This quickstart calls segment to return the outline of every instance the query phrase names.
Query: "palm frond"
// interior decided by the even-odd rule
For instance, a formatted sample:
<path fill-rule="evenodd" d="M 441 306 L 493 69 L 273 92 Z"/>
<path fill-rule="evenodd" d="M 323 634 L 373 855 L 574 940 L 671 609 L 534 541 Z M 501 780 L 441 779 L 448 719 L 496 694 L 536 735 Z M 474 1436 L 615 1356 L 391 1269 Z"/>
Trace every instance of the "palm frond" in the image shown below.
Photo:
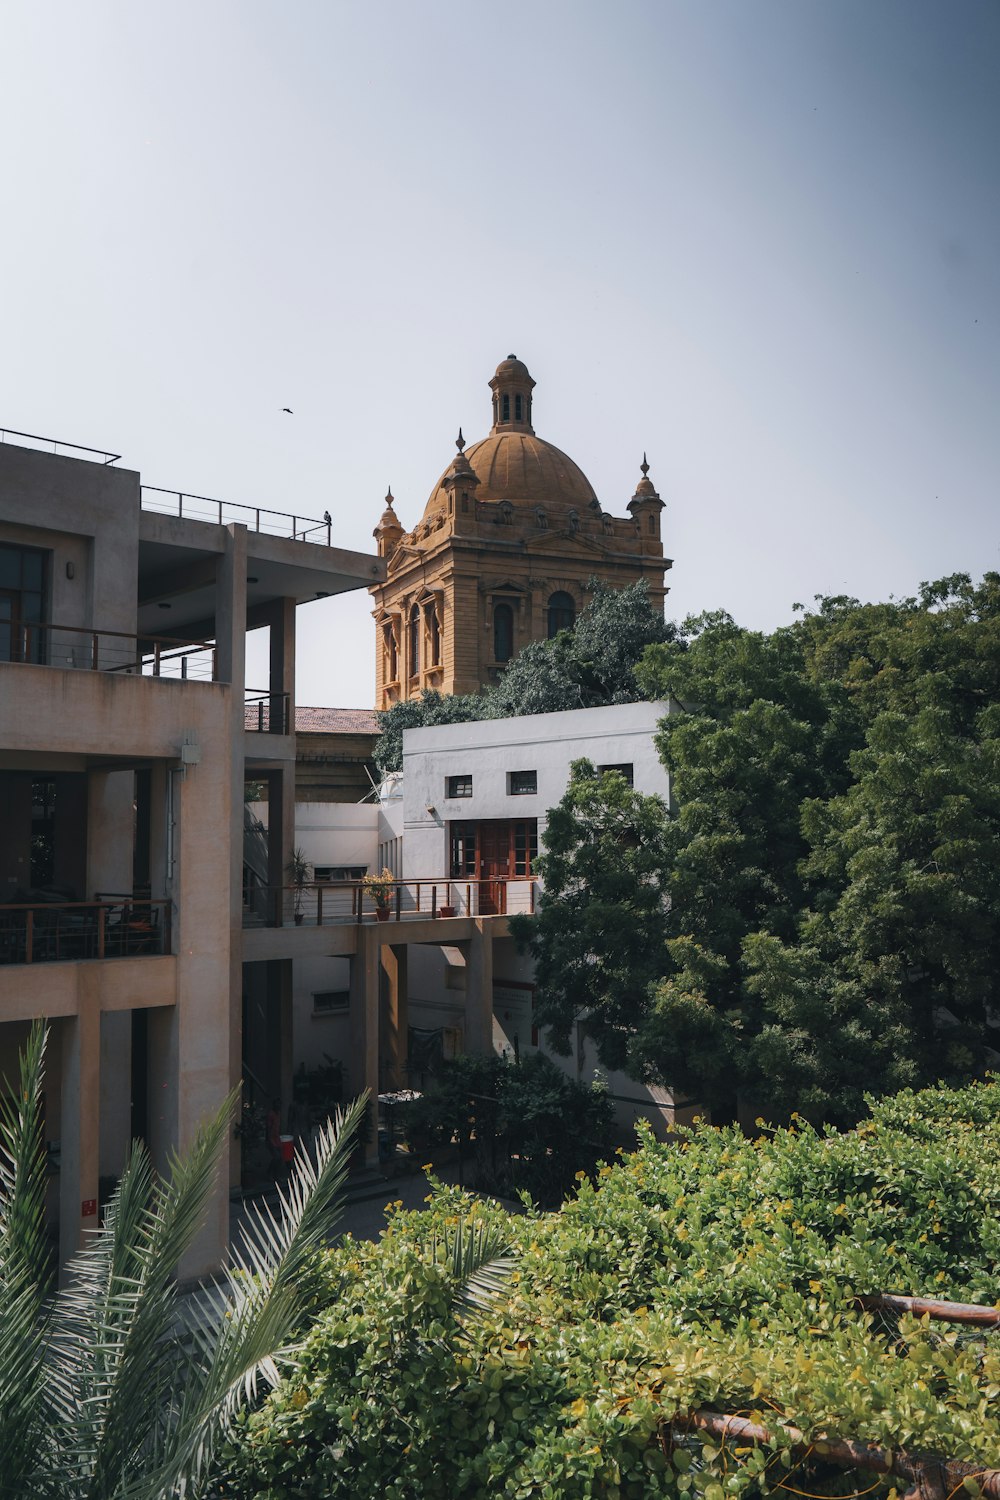
<path fill-rule="evenodd" d="M 227 1277 L 227 1304 L 224 1318 L 190 1307 L 189 1331 L 198 1344 L 200 1377 L 188 1383 L 155 1475 L 156 1490 L 147 1491 L 144 1480 L 122 1491 L 122 1500 L 130 1496 L 190 1496 L 198 1493 L 220 1433 L 226 1430 L 240 1404 L 255 1397 L 261 1378 L 271 1385 L 277 1382 L 276 1362 L 299 1333 L 311 1300 L 311 1261 L 327 1241 L 338 1216 L 354 1139 L 368 1103 L 362 1096 L 319 1133 L 314 1158 L 303 1152 L 295 1162 L 288 1186 L 280 1195 L 277 1215 L 267 1205 L 253 1209 Z"/>
<path fill-rule="evenodd" d="M 146 1149 L 136 1143 L 101 1229 L 70 1265 L 70 1284 L 59 1296 L 53 1333 L 51 1379 L 64 1423 L 66 1465 L 91 1475 L 92 1494 L 117 1494 L 120 1486 L 143 1472 L 163 1449 L 176 1416 L 178 1386 L 197 1375 L 183 1341 L 177 1337 L 178 1301 L 174 1279 L 178 1262 L 201 1227 L 226 1141 L 234 1101 L 232 1096 L 199 1132 L 189 1153 L 171 1159 L 169 1178 L 155 1183 Z"/>
<path fill-rule="evenodd" d="M 21 1054 L 17 1090 L 0 1101 L 0 1484 L 12 1494 L 43 1494 L 43 1448 L 47 1422 L 44 1379 L 40 1363 L 45 1327 L 41 1314 L 48 1281 L 48 1249 L 45 1236 L 46 1161 L 41 1126 L 42 1087 L 46 1034 L 43 1025 L 34 1024 Z"/>
<path fill-rule="evenodd" d="M 481 1310 L 489 1305 L 501 1291 L 513 1268 L 509 1242 L 498 1228 L 466 1220 L 442 1239 L 443 1257 L 449 1265 L 454 1282 L 454 1296 L 460 1304 L 470 1309 Z"/>

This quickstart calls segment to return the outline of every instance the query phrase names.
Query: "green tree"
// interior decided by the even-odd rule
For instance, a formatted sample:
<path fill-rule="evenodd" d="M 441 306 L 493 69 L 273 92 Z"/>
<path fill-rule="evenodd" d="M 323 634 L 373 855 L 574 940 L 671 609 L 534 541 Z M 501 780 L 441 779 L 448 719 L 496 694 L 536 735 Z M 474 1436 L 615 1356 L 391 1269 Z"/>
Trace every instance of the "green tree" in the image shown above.
<path fill-rule="evenodd" d="M 583 758 L 572 763 L 570 783 L 561 802 L 548 813 L 543 852 L 536 865 L 543 885 L 537 914 L 510 916 L 511 935 L 535 958 L 536 1014 L 558 1052 L 568 1053 L 573 1022 L 583 1018 L 607 1065 L 617 1067 L 629 1061 L 633 1036 L 648 1008 L 651 985 L 663 974 L 667 961 L 665 943 L 668 935 L 667 858 L 668 815 L 662 799 L 636 793 L 618 772 L 599 773 Z"/>
<path fill-rule="evenodd" d="M 40 1124 L 45 1030 L 36 1025 L 23 1054 L 17 1093 L 0 1104 L 0 1491 L 34 1500 L 168 1500 L 206 1493 L 218 1440 L 259 1387 L 277 1384 L 278 1364 L 293 1361 L 290 1346 L 303 1335 L 319 1289 L 320 1252 L 337 1216 L 353 1141 L 366 1104 L 361 1098 L 320 1133 L 315 1158 L 298 1157 L 276 1215 L 266 1210 L 251 1215 L 217 1296 L 180 1298 L 174 1277 L 177 1264 L 199 1231 L 228 1145 L 232 1098 L 199 1133 L 188 1155 L 173 1160 L 167 1179 L 156 1178 L 144 1147 L 136 1143 L 102 1225 L 70 1265 L 68 1285 L 53 1294 L 48 1283 L 44 1222 L 46 1164 Z M 453 1237 L 453 1254 L 465 1290 L 488 1292 L 495 1283 L 497 1246 L 493 1237 Z"/>
<path fill-rule="evenodd" d="M 516 924 L 539 964 L 539 1006 L 561 1041 L 573 1006 L 584 1012 L 608 1059 L 707 1101 L 720 1116 L 733 1112 L 740 1094 L 752 1107 L 845 1124 L 859 1117 L 865 1092 L 967 1078 L 996 1058 L 1000 959 L 1000 577 L 989 573 L 976 588 L 964 574 L 923 586 L 917 597 L 867 606 L 847 598 L 823 599 L 796 624 L 767 634 L 740 629 L 724 612 L 686 622 L 679 637 L 648 648 L 635 676 L 645 696 L 672 702 L 657 743 L 670 775 L 674 814 L 648 851 L 669 899 L 662 915 L 646 909 L 641 873 L 622 868 L 620 894 L 609 903 L 606 877 L 586 864 L 598 845 L 599 805 L 580 818 L 579 793 L 572 788 L 552 828 L 557 854 L 536 915 Z M 642 934 L 617 943 L 622 965 L 607 976 L 579 942 L 590 922 L 606 933 L 638 924 Z"/>

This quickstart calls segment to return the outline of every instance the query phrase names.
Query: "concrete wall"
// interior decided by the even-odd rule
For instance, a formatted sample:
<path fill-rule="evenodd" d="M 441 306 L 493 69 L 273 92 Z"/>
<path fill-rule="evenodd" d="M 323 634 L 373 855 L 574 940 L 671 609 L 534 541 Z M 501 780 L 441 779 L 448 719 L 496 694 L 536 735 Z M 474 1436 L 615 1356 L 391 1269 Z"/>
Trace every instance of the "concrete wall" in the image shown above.
<path fill-rule="evenodd" d="M 139 510 L 139 476 L 136 472 L 0 444 L 0 492 L 3 496 L 0 541 L 50 550 L 50 619 L 58 624 L 131 632 L 135 630 Z M 73 641 L 65 636 L 61 642 L 64 658 L 72 651 Z M 72 564 L 73 579 L 67 578 L 67 565 Z M 74 664 L 65 658 L 60 665 Z"/>

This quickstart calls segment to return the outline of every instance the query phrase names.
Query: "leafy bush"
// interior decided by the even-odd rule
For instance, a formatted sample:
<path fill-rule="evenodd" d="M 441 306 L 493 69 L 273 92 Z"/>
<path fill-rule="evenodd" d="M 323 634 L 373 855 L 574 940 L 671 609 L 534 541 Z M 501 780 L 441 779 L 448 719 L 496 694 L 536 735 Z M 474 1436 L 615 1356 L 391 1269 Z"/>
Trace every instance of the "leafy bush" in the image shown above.
<path fill-rule="evenodd" d="M 604 1168 L 556 1213 L 515 1216 L 438 1186 L 427 1213 L 395 1213 L 379 1244 L 342 1244 L 326 1260 L 328 1309 L 319 1316 L 298 1372 L 243 1426 L 229 1493 L 280 1500 L 361 1500 L 620 1497 L 720 1500 L 775 1491 L 888 1493 L 890 1483 L 858 1471 L 835 1476 L 817 1453 L 795 1462 L 782 1421 L 818 1436 L 843 1437 L 989 1465 L 1000 1455 L 1000 1335 L 957 1334 L 945 1325 L 861 1313 L 855 1295 L 890 1290 L 992 1304 L 1000 1294 L 1000 1082 L 959 1090 L 906 1093 L 873 1106 L 870 1118 L 848 1135 L 823 1134 L 802 1123 L 749 1141 L 733 1130 L 685 1131 L 680 1145 L 660 1145 L 646 1134 L 636 1154 Z M 447 1301 L 448 1277 L 433 1241 L 469 1222 L 491 1227 L 516 1246 L 518 1262 L 506 1296 L 471 1323 Z M 775 1432 L 770 1450 L 720 1444 L 692 1434 L 668 1441 L 669 1424 L 701 1406 L 752 1416 Z"/>

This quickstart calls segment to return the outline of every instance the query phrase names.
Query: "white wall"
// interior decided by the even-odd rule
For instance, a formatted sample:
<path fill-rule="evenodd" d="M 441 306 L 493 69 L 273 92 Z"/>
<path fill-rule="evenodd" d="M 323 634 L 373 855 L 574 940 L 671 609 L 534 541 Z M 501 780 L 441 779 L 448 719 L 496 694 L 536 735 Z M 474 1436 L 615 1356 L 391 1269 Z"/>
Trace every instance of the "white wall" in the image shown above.
<path fill-rule="evenodd" d="M 403 792 L 404 876 L 413 879 L 445 875 L 448 870 L 448 825 L 451 821 L 537 818 L 540 844 L 548 809 L 560 801 L 569 783 L 571 761 L 585 756 L 596 765 L 632 763 L 635 789 L 669 799 L 669 777 L 657 754 L 652 738 L 658 721 L 669 712 L 665 703 L 638 703 L 508 719 L 404 730 L 403 739 Z M 508 774 L 527 770 L 537 771 L 536 795 L 509 795 Z M 456 799 L 447 798 L 447 778 L 468 773 L 473 777 L 473 796 Z"/>

